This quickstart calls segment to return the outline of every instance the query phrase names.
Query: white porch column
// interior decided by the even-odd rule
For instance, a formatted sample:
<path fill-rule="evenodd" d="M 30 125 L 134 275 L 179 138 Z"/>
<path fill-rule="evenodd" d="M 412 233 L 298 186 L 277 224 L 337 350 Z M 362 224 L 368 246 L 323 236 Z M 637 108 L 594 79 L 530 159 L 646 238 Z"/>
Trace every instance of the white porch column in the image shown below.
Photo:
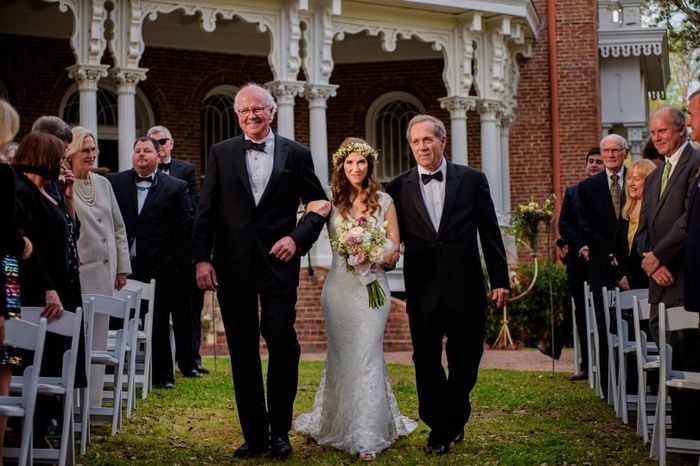
<path fill-rule="evenodd" d="M 117 82 L 118 106 L 118 167 L 119 171 L 123 171 L 132 167 L 133 144 L 136 138 L 135 131 L 136 126 L 135 109 L 135 102 L 136 86 L 138 82 L 144 80 L 146 76 L 145 69 L 135 69 L 115 68 L 112 71 Z"/>
<path fill-rule="evenodd" d="M 96 65 L 76 64 L 67 68 L 69 74 L 69 78 L 77 81 L 80 96 L 79 117 L 79 125 L 88 129 L 99 138 L 97 131 L 98 127 L 97 120 L 97 106 L 96 95 L 99 79 L 107 76 L 109 65 Z"/>
<path fill-rule="evenodd" d="M 476 106 L 480 114 L 481 132 L 481 159 L 482 171 L 486 174 L 495 208 L 500 223 L 504 212 L 503 193 L 501 179 L 503 175 L 502 164 L 502 158 L 500 146 L 501 138 L 498 122 L 499 117 L 498 113 L 501 109 L 501 104 L 494 101 L 482 101 Z"/>
<path fill-rule="evenodd" d="M 633 162 L 634 161 L 641 159 L 644 146 L 643 132 L 645 124 L 640 125 L 642 126 L 627 126 L 627 140 L 632 158 Z"/>
<path fill-rule="evenodd" d="M 468 165 L 467 119 L 467 112 L 475 106 L 473 99 L 457 96 L 440 98 L 441 107 L 446 109 L 450 112 L 451 126 L 451 161 L 463 165 Z"/>
<path fill-rule="evenodd" d="M 337 85 L 306 84 L 305 87 L 305 97 L 309 101 L 310 139 L 310 147 L 313 157 L 316 174 L 324 187 L 328 185 L 329 176 L 328 169 L 328 158 L 326 117 L 327 99 L 336 95 Z"/>
<path fill-rule="evenodd" d="M 506 221 L 510 221 L 511 205 L 511 189 L 510 191 L 511 182 L 509 156 L 509 133 L 513 120 L 513 116 L 504 116 L 500 121 L 500 140 L 501 162 L 501 185 L 502 193 L 503 213 L 506 217 Z"/>
<path fill-rule="evenodd" d="M 278 105 L 277 116 L 277 130 L 280 135 L 295 140 L 294 113 L 295 97 L 303 94 L 304 88 L 303 83 L 296 81 L 272 81 L 265 84 L 266 88 L 271 92 L 276 99 Z"/>

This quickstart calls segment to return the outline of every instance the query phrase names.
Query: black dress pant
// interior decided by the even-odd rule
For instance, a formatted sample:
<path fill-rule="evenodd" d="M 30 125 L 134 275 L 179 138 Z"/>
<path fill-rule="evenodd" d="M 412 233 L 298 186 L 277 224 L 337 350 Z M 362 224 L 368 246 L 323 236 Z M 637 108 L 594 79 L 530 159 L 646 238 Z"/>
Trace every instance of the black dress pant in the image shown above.
<path fill-rule="evenodd" d="M 270 435 L 279 436 L 287 434 L 291 427 L 294 401 L 297 389 L 299 360 L 301 352 L 294 327 L 296 315 L 296 286 L 281 281 L 269 271 L 259 270 L 248 286 L 236 286 L 226 283 L 226 278 L 219 276 L 218 296 L 231 360 L 233 383 L 239 417 L 245 441 L 254 446 L 267 446 Z M 262 368 L 259 349 L 260 335 L 264 338 L 268 351 L 267 390 L 267 403 L 264 390 Z"/>
<path fill-rule="evenodd" d="M 479 365 L 483 352 L 484 326 L 484 309 L 463 309 L 457 312 L 450 312 L 441 306 L 432 312 L 410 313 L 409 320 L 413 349 L 413 359 L 415 367 L 420 418 L 432 429 L 429 440 L 445 444 L 462 431 L 471 414 L 470 393 L 476 383 Z M 448 376 L 442 363 L 443 338 L 446 337 L 445 351 L 448 365 Z"/>

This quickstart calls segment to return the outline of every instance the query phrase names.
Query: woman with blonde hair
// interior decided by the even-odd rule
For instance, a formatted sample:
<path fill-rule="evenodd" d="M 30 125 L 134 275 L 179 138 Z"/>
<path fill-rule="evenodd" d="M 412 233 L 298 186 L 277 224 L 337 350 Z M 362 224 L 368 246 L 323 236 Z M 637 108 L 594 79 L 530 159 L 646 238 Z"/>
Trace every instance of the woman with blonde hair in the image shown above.
<path fill-rule="evenodd" d="M 648 278 L 641 267 L 641 258 L 637 252 L 636 235 L 638 227 L 644 189 L 645 177 L 657 168 L 656 164 L 647 158 L 632 163 L 627 171 L 627 177 L 625 185 L 626 200 L 622 210 L 620 219 L 618 224 L 615 253 L 615 261 L 617 262 L 619 283 L 622 290 L 648 288 Z"/>
<path fill-rule="evenodd" d="M 331 184 L 332 206 L 326 201 L 310 202 L 309 209 L 323 216 L 330 214 L 328 228 L 331 238 L 341 237 L 341 228 L 346 221 L 373 222 L 385 225 L 386 239 L 376 278 L 386 297 L 383 303 L 371 302 L 366 284 L 362 283 L 359 276 L 348 270 L 348 264 L 334 249 L 332 264 L 324 285 L 321 298 L 328 343 L 327 359 L 312 412 L 301 415 L 295 422 L 295 428 L 312 436 L 319 445 L 327 446 L 358 455 L 361 460 L 370 461 L 375 459 L 377 453 L 387 448 L 399 436 L 408 434 L 416 428 L 416 422 L 401 415 L 387 376 L 383 351 L 384 328 L 391 309 L 390 293 L 383 266 L 393 266 L 398 258 L 400 240 L 396 211 L 391 197 L 384 192 L 375 175 L 378 153 L 366 142 L 357 138 L 347 138 L 333 156 L 333 171 Z"/>
<path fill-rule="evenodd" d="M 125 285 L 127 276 L 131 270 L 125 226 L 111 185 L 107 179 L 92 172 L 99 152 L 96 139 L 90 130 L 77 126 L 72 129 L 72 141 L 67 150 L 66 160 L 75 177 L 73 189 L 75 207 L 80 221 L 80 236 L 77 244 L 80 261 L 80 280 L 83 293 L 99 294 L 110 296 Z M 101 402 L 104 365 L 95 365 L 90 371 L 90 397 L 92 406 L 99 406 Z M 94 323 L 93 342 L 93 349 L 105 349 L 109 322 L 105 316 L 97 316 Z"/>

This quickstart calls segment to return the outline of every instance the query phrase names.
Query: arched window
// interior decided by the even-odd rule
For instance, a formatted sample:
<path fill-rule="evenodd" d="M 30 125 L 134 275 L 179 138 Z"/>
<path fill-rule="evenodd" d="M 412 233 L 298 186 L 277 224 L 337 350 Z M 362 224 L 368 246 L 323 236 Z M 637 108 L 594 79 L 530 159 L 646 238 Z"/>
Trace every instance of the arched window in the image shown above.
<path fill-rule="evenodd" d="M 96 94 L 97 105 L 98 143 L 100 151 L 98 166 L 108 167 L 113 173 L 119 171 L 118 160 L 118 99 L 115 83 L 109 79 L 102 79 Z M 137 87 L 135 100 L 136 136 L 144 135 L 148 129 L 154 125 L 154 116 L 150 105 L 144 93 Z M 80 102 L 80 95 L 76 85 L 72 85 L 64 97 L 58 114 L 72 127 L 80 124 L 79 112 Z"/>
<path fill-rule="evenodd" d="M 208 93 L 203 102 L 201 112 L 201 157 L 203 172 L 206 172 L 206 164 L 210 147 L 214 144 L 229 138 L 237 136 L 240 132 L 234 108 L 234 98 L 238 90 L 235 86 L 224 85 L 222 86 L 217 86 Z"/>
<path fill-rule="evenodd" d="M 366 124 L 366 132 L 368 136 L 368 142 L 378 149 L 380 154 L 377 170 L 377 177 L 382 181 L 387 181 L 413 166 L 414 160 L 405 136 L 408 123 L 415 115 L 425 113 L 424 107 L 420 101 L 412 95 L 401 91 L 396 91 L 385 94 L 374 101 L 368 110 Z"/>

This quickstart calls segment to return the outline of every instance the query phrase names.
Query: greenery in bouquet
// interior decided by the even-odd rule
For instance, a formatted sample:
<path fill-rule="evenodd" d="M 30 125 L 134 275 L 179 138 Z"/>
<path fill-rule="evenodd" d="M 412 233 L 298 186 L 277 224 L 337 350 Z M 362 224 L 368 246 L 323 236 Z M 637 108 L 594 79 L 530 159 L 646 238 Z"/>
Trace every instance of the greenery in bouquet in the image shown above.
<path fill-rule="evenodd" d="M 537 243 L 537 237 L 540 223 L 544 224 L 546 228 L 550 228 L 554 217 L 554 206 L 555 196 L 553 193 L 540 204 L 532 198 L 528 203 L 519 205 L 513 214 L 511 224 L 511 232 L 518 240 L 523 241 L 529 246 L 532 251 L 535 251 Z"/>
<path fill-rule="evenodd" d="M 372 217 L 361 216 L 356 219 L 347 219 L 342 222 L 331 238 L 331 245 L 345 261 L 347 269 L 357 275 L 361 283 L 367 287 L 370 308 L 379 308 L 385 304 L 387 297 L 377 278 L 376 273 L 382 261 L 388 247 L 387 229 L 388 221 L 380 222 Z"/>

